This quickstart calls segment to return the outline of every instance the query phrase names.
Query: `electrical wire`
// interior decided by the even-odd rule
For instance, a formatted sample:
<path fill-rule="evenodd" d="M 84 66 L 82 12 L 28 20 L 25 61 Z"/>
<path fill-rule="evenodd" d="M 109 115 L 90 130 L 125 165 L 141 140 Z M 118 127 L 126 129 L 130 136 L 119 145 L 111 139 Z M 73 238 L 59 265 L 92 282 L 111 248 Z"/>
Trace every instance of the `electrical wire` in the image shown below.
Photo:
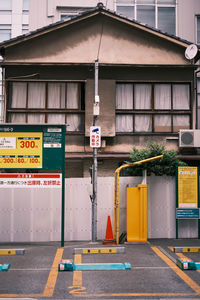
<path fill-rule="evenodd" d="M 17 79 L 20 78 L 18 79 L 23 78 L 33 77 L 39 75 L 39 73 L 36 73 L 32 74 L 19 76 L 6 78 L 8 79 L 7 80 L 13 79 Z"/>
<path fill-rule="evenodd" d="M 103 19 L 102 23 L 100 37 L 98 49 L 97 54 L 97 59 L 96 59 L 98 62 L 99 58 L 100 50 L 102 41 L 104 26 L 104 21 Z M 105 7 L 107 7 L 108 0 L 106 0 L 106 4 Z"/>

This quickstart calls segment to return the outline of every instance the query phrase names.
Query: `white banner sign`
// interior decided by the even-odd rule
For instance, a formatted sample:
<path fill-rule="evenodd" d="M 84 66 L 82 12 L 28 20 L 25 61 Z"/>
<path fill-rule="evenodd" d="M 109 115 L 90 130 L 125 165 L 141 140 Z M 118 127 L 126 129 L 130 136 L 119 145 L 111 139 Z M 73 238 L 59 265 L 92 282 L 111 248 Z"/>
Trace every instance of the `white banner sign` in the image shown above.
<path fill-rule="evenodd" d="M 62 182 L 62 174 L 26 174 L 22 173 L 16 174 L 2 174 L 4 173 L 0 174 L 0 188 L 51 188 L 61 188 Z"/>

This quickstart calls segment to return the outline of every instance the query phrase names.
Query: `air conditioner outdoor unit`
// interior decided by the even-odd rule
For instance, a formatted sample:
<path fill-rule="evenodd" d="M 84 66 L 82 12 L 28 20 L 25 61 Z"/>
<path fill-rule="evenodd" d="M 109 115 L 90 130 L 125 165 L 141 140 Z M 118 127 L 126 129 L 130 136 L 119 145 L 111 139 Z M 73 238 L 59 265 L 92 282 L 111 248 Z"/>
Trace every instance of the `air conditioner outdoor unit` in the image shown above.
<path fill-rule="evenodd" d="M 187 148 L 196 147 L 200 147 L 200 130 L 180 130 L 179 135 L 179 147 L 189 147 Z"/>

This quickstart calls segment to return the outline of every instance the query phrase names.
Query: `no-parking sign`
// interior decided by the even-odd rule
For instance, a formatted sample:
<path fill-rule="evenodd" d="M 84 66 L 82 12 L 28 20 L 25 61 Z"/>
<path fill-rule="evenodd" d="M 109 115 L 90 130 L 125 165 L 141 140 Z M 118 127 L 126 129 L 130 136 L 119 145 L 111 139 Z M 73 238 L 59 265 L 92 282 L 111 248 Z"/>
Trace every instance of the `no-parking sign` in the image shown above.
<path fill-rule="evenodd" d="M 90 129 L 90 147 L 94 148 L 98 148 L 101 147 L 101 128 L 98 126 L 91 126 Z"/>

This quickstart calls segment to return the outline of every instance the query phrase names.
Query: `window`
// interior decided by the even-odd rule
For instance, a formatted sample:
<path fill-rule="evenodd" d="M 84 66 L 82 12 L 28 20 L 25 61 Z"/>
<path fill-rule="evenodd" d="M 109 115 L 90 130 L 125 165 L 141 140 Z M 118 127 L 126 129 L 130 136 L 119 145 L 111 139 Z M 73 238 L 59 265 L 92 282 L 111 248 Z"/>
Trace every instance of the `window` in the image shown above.
<path fill-rule="evenodd" d="M 130 19 L 134 19 L 142 23 L 159 29 L 170 34 L 176 34 L 175 26 L 176 27 L 176 0 L 117 0 L 116 5 L 116 12 Z"/>
<path fill-rule="evenodd" d="M 12 10 L 12 0 L 0 0 L 0 10 Z"/>
<path fill-rule="evenodd" d="M 68 13 L 66 14 L 61 14 L 60 17 L 61 20 L 68 20 L 72 18 L 73 18 L 79 14 L 71 13 L 72 14 Z"/>
<path fill-rule="evenodd" d="M 11 37 L 11 25 L 0 25 L 0 42 L 2 42 L 6 40 L 9 40 Z"/>
<path fill-rule="evenodd" d="M 29 32 L 29 25 L 25 24 L 22 24 L 22 34 L 25 34 Z"/>
<path fill-rule="evenodd" d="M 51 82 L 12 82 L 10 85 L 10 95 L 7 113 L 8 122 L 14 123 L 18 123 L 41 124 L 39 123 L 67 124 L 66 130 L 70 132 L 84 132 L 84 84 L 80 83 L 67 83 L 61 82 L 57 83 Z"/>
<path fill-rule="evenodd" d="M 200 16 L 197 16 L 197 43 L 200 44 Z"/>
<path fill-rule="evenodd" d="M 29 11 L 29 0 L 23 0 L 23 11 Z"/>
<path fill-rule="evenodd" d="M 80 14 L 81 14 L 85 11 L 89 10 L 91 8 L 87 7 L 86 8 L 78 7 L 69 7 L 63 8 L 57 7 L 58 10 L 60 15 L 60 20 L 68 20 L 79 15 Z"/>
<path fill-rule="evenodd" d="M 181 83 L 166 83 L 161 84 L 157 83 L 144 83 L 146 84 L 138 83 L 118 83 L 116 86 L 116 133 L 149 133 L 177 132 L 181 129 L 189 129 L 191 121 L 190 92 L 190 85 Z"/>

